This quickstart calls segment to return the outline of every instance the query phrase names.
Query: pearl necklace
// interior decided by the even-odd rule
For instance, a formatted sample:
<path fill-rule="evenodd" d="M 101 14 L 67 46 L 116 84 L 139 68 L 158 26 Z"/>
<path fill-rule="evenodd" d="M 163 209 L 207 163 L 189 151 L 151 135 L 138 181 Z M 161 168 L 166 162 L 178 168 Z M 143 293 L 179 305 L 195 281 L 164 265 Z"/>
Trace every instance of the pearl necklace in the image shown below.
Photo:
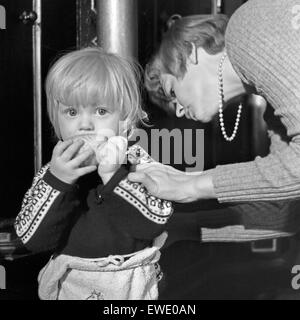
<path fill-rule="evenodd" d="M 242 112 L 242 104 L 239 105 L 236 118 L 234 129 L 232 135 L 229 137 L 227 136 L 224 123 L 223 116 L 223 104 L 224 100 L 223 81 L 223 64 L 227 56 L 226 52 L 225 51 L 222 57 L 218 68 L 219 92 L 219 120 L 222 134 L 225 140 L 230 142 L 233 141 L 236 135 L 238 128 L 240 120 L 241 110 Z"/>

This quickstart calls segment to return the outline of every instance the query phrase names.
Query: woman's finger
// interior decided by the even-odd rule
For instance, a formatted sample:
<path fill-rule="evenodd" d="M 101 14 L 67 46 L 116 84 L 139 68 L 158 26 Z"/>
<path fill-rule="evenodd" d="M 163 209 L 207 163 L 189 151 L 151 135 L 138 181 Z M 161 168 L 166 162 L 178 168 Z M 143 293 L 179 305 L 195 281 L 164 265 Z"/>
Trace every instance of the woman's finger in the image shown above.
<path fill-rule="evenodd" d="M 157 162 L 154 162 L 150 163 L 140 164 L 136 165 L 136 172 L 151 172 L 156 171 L 163 170 L 165 169 L 165 165 L 162 164 Z"/>
<path fill-rule="evenodd" d="M 137 172 L 133 173 L 129 173 L 128 178 L 129 180 L 133 182 L 137 182 L 142 183 L 149 192 L 150 193 L 155 196 L 158 196 L 159 190 L 157 182 L 153 179 L 148 174 Z"/>
<path fill-rule="evenodd" d="M 146 176 L 146 174 L 142 172 L 132 172 L 128 174 L 128 179 L 133 182 L 137 182 L 142 183 Z"/>
<path fill-rule="evenodd" d="M 153 173 L 156 174 L 163 174 L 181 176 L 185 176 L 186 174 L 185 172 L 178 170 L 170 166 L 164 165 L 160 163 L 150 163 L 146 164 L 138 165 L 136 167 L 136 172 L 141 172 L 149 174 L 149 175 Z"/>
<path fill-rule="evenodd" d="M 181 171 L 172 167 L 172 166 L 161 164 L 163 163 L 156 162 L 152 162 L 150 163 L 140 164 L 136 165 L 136 171 L 139 171 L 146 172 L 152 169 L 155 170 L 160 170 L 169 173 L 174 173 L 179 175 L 183 174 L 183 175 L 187 174 L 183 171 Z"/>
<path fill-rule="evenodd" d="M 150 163 L 137 164 L 136 166 L 138 170 L 143 170 L 147 168 L 151 168 L 152 166 L 152 168 L 161 166 L 163 164 L 156 162 L 148 162 Z"/>

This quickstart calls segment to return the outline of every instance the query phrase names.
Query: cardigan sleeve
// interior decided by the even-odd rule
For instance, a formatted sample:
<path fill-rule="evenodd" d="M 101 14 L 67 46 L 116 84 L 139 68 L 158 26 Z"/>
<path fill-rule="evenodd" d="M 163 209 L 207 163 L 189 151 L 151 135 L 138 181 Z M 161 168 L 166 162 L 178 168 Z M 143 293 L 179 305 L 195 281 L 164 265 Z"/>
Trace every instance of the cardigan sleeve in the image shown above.
<path fill-rule="evenodd" d="M 291 199 L 300 197 L 300 137 L 291 140 L 285 148 L 277 148 L 273 144 L 269 155 L 263 158 L 257 156 L 254 161 L 249 162 L 234 164 L 217 166 L 216 168 L 211 170 L 214 188 L 219 202 L 263 201 Z"/>
<path fill-rule="evenodd" d="M 77 186 L 68 184 L 61 181 L 51 174 L 48 164 L 40 170 L 34 178 L 31 188 L 27 191 L 23 199 L 21 209 L 15 220 L 15 229 L 17 234 L 27 249 L 34 252 L 55 250 L 60 246 L 61 242 L 66 234 L 68 228 L 76 213 L 79 203 L 77 195 Z"/>
<path fill-rule="evenodd" d="M 142 240 L 152 240 L 166 230 L 166 225 L 173 212 L 173 207 L 171 202 L 160 199 L 149 194 L 146 188 L 141 183 L 132 183 L 127 179 L 123 179 L 114 190 L 114 193 L 118 196 L 123 199 L 121 209 L 114 212 L 110 217 L 113 224 L 120 227 L 134 238 Z"/>
<path fill-rule="evenodd" d="M 274 114 L 279 118 L 286 131 L 289 142 L 288 146 L 280 151 L 275 145 L 273 150 L 267 157 L 263 158 L 258 157 L 252 162 L 241 164 L 217 167 L 213 174 L 213 181 L 219 202 L 236 201 L 278 200 L 300 198 L 300 89 L 299 56 L 300 32 L 294 28 L 291 22 L 291 7 L 295 1 L 291 0 L 281 1 L 267 0 L 263 1 L 257 0 L 251 0 L 239 8 L 231 18 L 226 29 L 225 40 L 228 57 L 235 71 L 244 83 L 254 88 L 256 92 L 264 97 L 274 110 Z"/>

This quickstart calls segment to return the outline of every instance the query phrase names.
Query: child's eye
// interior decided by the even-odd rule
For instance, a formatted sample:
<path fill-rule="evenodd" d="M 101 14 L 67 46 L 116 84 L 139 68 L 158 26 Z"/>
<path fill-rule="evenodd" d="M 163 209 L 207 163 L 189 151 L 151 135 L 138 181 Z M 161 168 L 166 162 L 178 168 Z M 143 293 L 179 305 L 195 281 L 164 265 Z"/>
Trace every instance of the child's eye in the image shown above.
<path fill-rule="evenodd" d="M 69 116 L 73 117 L 77 115 L 77 110 L 73 108 L 70 108 L 66 110 L 66 112 Z"/>
<path fill-rule="evenodd" d="M 108 111 L 102 108 L 97 108 L 96 111 L 97 114 L 101 116 L 104 116 L 107 112 Z"/>

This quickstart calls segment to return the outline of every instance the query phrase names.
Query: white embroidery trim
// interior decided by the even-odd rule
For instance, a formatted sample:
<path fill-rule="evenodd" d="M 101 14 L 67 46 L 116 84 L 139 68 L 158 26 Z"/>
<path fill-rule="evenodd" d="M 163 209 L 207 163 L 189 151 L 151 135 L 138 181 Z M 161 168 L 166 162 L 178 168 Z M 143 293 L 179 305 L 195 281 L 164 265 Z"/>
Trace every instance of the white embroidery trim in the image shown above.
<path fill-rule="evenodd" d="M 156 223 L 161 224 L 165 224 L 171 215 L 173 211 L 172 207 L 171 202 L 159 199 L 153 196 L 150 196 L 145 188 L 142 184 L 138 183 L 132 183 L 127 179 L 123 179 L 119 184 L 114 190 L 114 192 L 132 205 L 137 209 L 148 219 Z M 159 209 L 158 205 L 163 206 Z"/>
<path fill-rule="evenodd" d="M 22 205 L 21 210 L 16 219 L 15 225 L 17 234 L 21 239 L 24 244 L 28 242 L 35 232 L 55 200 L 60 193 L 60 192 L 54 189 L 45 182 L 42 179 L 49 167 L 49 163 L 41 169 L 34 178 L 32 186 L 26 193 Z"/>
<path fill-rule="evenodd" d="M 155 162 L 157 162 L 152 158 L 151 158 L 149 154 L 140 146 L 136 144 L 130 147 L 127 152 L 128 160 L 130 163 L 135 165 L 140 164 Z"/>

